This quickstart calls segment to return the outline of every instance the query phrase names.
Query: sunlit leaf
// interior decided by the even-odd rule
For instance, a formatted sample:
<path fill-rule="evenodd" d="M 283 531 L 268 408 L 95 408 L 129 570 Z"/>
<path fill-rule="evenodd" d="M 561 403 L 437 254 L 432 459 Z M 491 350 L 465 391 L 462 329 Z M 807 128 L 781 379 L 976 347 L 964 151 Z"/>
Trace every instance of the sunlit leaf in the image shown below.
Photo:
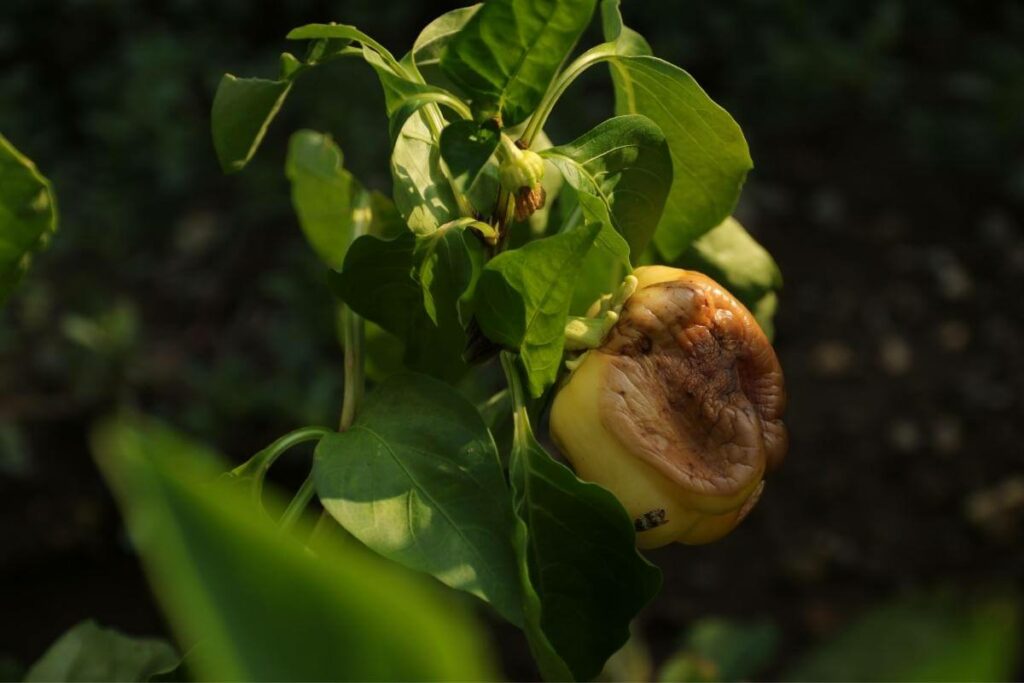
<path fill-rule="evenodd" d="M 564 330 L 577 273 L 602 226 L 595 223 L 587 223 L 563 233 L 531 242 L 516 250 L 503 252 L 488 263 L 477 285 L 475 304 L 477 319 L 484 333 L 494 342 L 519 352 L 531 393 L 537 397 L 556 379 L 564 347 Z"/>
<path fill-rule="evenodd" d="M 512 126 L 524 120 L 536 107 L 560 65 L 564 62 L 593 14 L 595 0 L 489 0 L 466 22 L 462 29 L 448 44 L 441 58 L 441 66 L 450 79 L 467 93 L 480 121 L 500 114 L 504 126 Z"/>
<path fill-rule="evenodd" d="M 517 564 L 512 545 L 513 520 L 511 503 L 493 440 L 476 409 L 451 387 L 421 375 L 403 374 L 388 379 L 368 395 L 354 425 L 344 433 L 326 436 L 317 447 L 315 471 L 318 495 L 332 516 L 363 543 L 387 557 L 415 569 L 435 575 L 440 581 L 488 600 L 509 622 L 522 623 Z"/>

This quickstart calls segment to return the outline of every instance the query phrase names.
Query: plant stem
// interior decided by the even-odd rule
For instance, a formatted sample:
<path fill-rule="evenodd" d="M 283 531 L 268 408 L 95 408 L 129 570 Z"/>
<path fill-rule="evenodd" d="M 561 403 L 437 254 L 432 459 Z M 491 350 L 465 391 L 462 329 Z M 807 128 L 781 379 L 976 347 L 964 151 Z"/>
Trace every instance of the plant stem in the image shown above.
<path fill-rule="evenodd" d="M 353 422 L 365 389 L 365 375 L 363 354 L 365 337 L 363 319 L 347 306 L 342 306 L 342 321 L 344 352 L 344 388 L 343 403 L 339 423 L 339 431 L 346 431 Z"/>
<path fill-rule="evenodd" d="M 287 532 L 301 516 L 303 512 L 311 500 L 315 493 L 315 486 L 313 473 L 311 471 L 293 498 L 282 514 L 278 522 L 281 532 Z"/>
<path fill-rule="evenodd" d="M 295 446 L 311 441 L 317 441 L 332 431 L 324 427 L 309 426 L 299 429 L 284 435 L 259 452 L 248 461 L 233 470 L 236 475 L 252 477 L 251 494 L 257 503 L 262 503 L 262 495 L 263 483 L 267 473 L 275 461 L 284 453 Z"/>
<path fill-rule="evenodd" d="M 582 54 L 560 73 L 557 78 L 552 82 L 530 120 L 521 138 L 528 149 L 532 144 L 533 140 L 543 127 L 556 102 L 574 81 L 588 68 L 599 62 L 609 59 L 615 55 L 609 52 L 609 47 L 607 43 L 594 47 Z"/>
<path fill-rule="evenodd" d="M 532 436 L 532 429 L 530 424 L 525 395 L 520 374 L 516 362 L 516 357 L 512 352 L 502 351 L 500 355 L 501 364 L 505 374 L 507 383 L 511 393 L 513 402 L 514 432 L 514 444 L 525 444 Z"/>

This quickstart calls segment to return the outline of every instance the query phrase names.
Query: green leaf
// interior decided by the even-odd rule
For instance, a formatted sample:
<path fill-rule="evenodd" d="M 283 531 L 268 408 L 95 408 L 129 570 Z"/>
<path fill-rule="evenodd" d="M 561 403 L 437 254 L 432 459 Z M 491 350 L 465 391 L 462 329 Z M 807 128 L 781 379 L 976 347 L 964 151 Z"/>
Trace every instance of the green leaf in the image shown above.
<path fill-rule="evenodd" d="M 448 324 L 451 319 L 458 320 L 458 312 L 445 309 L 439 320 L 446 323 L 442 326 L 435 323 L 426 312 L 424 290 L 414 277 L 416 238 L 410 233 L 406 232 L 393 240 L 384 240 L 369 235 L 358 238 L 350 248 L 341 272 L 333 275 L 330 282 L 335 294 L 358 314 L 399 337 L 405 344 L 404 362 L 408 368 L 452 382 L 465 374 L 467 366 L 460 356 L 467 340 L 459 324 Z"/>
<path fill-rule="evenodd" d="M 211 114 L 211 125 L 214 147 L 224 173 L 233 173 L 245 167 L 254 155 L 262 141 L 271 122 L 279 111 L 293 84 L 294 72 L 291 77 L 280 80 L 272 80 L 257 78 L 239 78 L 228 73 L 222 77 L 214 98 Z"/>
<path fill-rule="evenodd" d="M 494 342 L 519 352 L 531 393 L 537 397 L 556 379 L 561 361 L 564 345 L 564 329 L 572 296 L 575 278 L 580 266 L 602 228 L 596 223 L 588 223 L 563 233 L 531 242 L 516 250 L 503 252 L 488 263 L 478 281 L 474 306 L 483 333 Z"/>
<path fill-rule="evenodd" d="M 4 136 L 0 133 L 0 306 L 4 302 L 21 279 L 28 267 L 34 254 L 44 248 L 57 227 L 57 214 L 56 199 L 50 181 L 39 172 L 34 163 L 18 151 Z"/>
<path fill-rule="evenodd" d="M 413 255 L 414 271 L 423 291 L 424 307 L 432 322 L 439 327 L 457 325 L 466 328 L 472 315 L 471 304 L 476 284 L 484 265 L 485 258 L 483 242 L 466 228 L 477 221 L 467 218 L 447 224 L 430 235 L 417 237 Z"/>
<path fill-rule="evenodd" d="M 246 492 L 218 479 L 205 449 L 154 423 L 137 418 L 123 418 L 105 424 L 95 433 L 94 448 L 101 468 L 116 495 L 155 592 L 180 642 L 203 642 L 190 655 L 190 666 L 201 680 L 443 680 L 490 678 L 493 671 L 480 638 L 480 629 L 460 608 L 406 571 L 369 554 L 360 546 L 321 534 L 312 539 L 309 551 L 255 511 Z"/>
<path fill-rule="evenodd" d="M 694 242 L 677 260 L 676 265 L 705 273 L 723 285 L 756 315 L 760 308 L 759 322 L 769 326 L 777 300 L 775 294 L 782 286 L 782 275 L 774 259 L 744 228 L 736 219 L 730 217 Z"/>
<path fill-rule="evenodd" d="M 663 683 L 702 680 L 721 681 L 725 682 L 755 680 L 771 662 L 778 649 L 780 637 L 779 628 L 769 621 L 737 621 L 713 617 L 699 619 L 690 626 L 681 651 L 671 656 L 660 671 L 659 680 Z"/>
<path fill-rule="evenodd" d="M 451 173 L 457 190 L 464 193 L 468 193 L 484 167 L 492 157 L 500 141 L 500 132 L 495 122 L 490 121 L 480 124 L 470 121 L 456 121 L 445 127 L 440 136 L 440 152 Z"/>
<path fill-rule="evenodd" d="M 615 52 L 621 55 L 652 55 L 653 51 L 647 41 L 641 34 L 627 27 L 623 23 L 619 6 L 621 0 L 602 0 L 601 7 L 601 18 L 603 32 L 606 40 L 614 44 Z"/>
<path fill-rule="evenodd" d="M 627 240 L 631 253 L 640 254 L 646 248 L 661 217 L 672 181 L 673 165 L 666 140 L 658 126 L 644 116 L 626 115 L 607 120 L 574 141 L 543 151 L 542 155 L 559 169 L 567 182 L 577 191 L 598 197 L 606 204 L 615 228 Z"/>
<path fill-rule="evenodd" d="M 284 172 L 292 184 L 292 202 L 304 233 L 319 257 L 332 269 L 340 269 L 349 245 L 356 235 L 367 232 L 371 221 L 370 197 L 348 171 L 344 169 L 342 152 L 329 136 L 311 130 L 301 130 L 291 136 Z"/>
<path fill-rule="evenodd" d="M 285 37 L 289 40 L 319 40 L 352 41 L 357 42 L 379 54 L 389 64 L 393 66 L 397 64 L 391 52 L 374 39 L 354 26 L 332 23 L 326 24 L 314 23 L 292 29 Z"/>
<path fill-rule="evenodd" d="M 637 553 L 634 528 L 625 510 L 611 493 L 596 485 L 580 481 L 569 469 L 552 459 L 530 434 L 519 434 L 516 439 L 509 466 L 514 508 L 519 521 L 517 538 L 529 585 L 535 592 L 536 600 L 527 602 L 527 634 L 533 651 L 547 679 L 566 680 L 565 669 L 577 680 L 590 680 L 600 672 L 606 660 L 628 640 L 630 622 L 661 588 L 661 572 Z"/>
<path fill-rule="evenodd" d="M 937 593 L 932 595 L 915 595 L 872 609 L 849 625 L 842 633 L 805 657 L 781 677 L 784 681 L 1014 681 L 1022 643 L 1021 605 L 1017 597 L 997 596 L 980 600 L 955 599 L 952 594 Z"/>
<path fill-rule="evenodd" d="M 500 114 L 503 126 L 512 126 L 525 120 L 537 106 L 551 81 L 589 22 L 594 10 L 595 0 L 489 0 L 474 14 L 447 46 L 441 58 L 441 66 L 448 77 L 469 95 L 478 119 L 483 120 Z"/>
<path fill-rule="evenodd" d="M 164 640 L 155 638 L 136 638 L 125 635 L 115 630 L 99 627 L 92 619 L 78 623 L 62 635 L 29 670 L 24 680 L 29 683 L 47 681 L 98 681 L 111 682 L 147 681 L 152 676 L 172 670 L 178 665 L 180 658 L 173 648 Z"/>
<path fill-rule="evenodd" d="M 753 165 L 741 130 L 732 117 L 706 94 L 687 72 L 656 57 L 615 55 L 608 58 L 615 83 L 616 114 L 641 114 L 652 120 L 662 131 L 668 143 L 674 171 L 672 185 L 654 239 L 656 246 L 669 261 L 674 260 L 695 240 L 729 216 L 737 202 L 747 174 Z"/>
<path fill-rule="evenodd" d="M 404 123 L 393 148 L 391 160 L 394 200 L 396 206 L 412 231 L 417 234 L 429 234 L 444 224 L 460 217 L 457 203 L 450 184 L 441 166 L 439 147 L 425 119 L 423 111 L 414 114 Z"/>
<path fill-rule="evenodd" d="M 627 273 L 631 271 L 631 250 L 623 237 L 613 226 L 613 222 L 606 204 L 599 197 L 586 193 L 576 193 L 581 219 L 587 223 L 599 225 L 600 229 L 593 248 L 587 254 L 576 278 L 570 310 L 578 314 L 584 314 L 591 304 L 602 295 L 615 291 Z"/>
<path fill-rule="evenodd" d="M 518 625 L 522 623 L 517 564 L 512 544 L 513 522 L 511 503 L 492 437 L 475 408 L 450 386 L 421 375 L 405 374 L 391 377 L 369 394 L 353 426 L 346 432 L 325 437 L 317 447 L 314 470 L 317 491 L 326 510 L 347 530 L 373 550 L 408 567 L 431 574 L 449 586 L 472 593 L 492 604 L 506 619 Z"/>
<path fill-rule="evenodd" d="M 482 4 L 476 4 L 471 6 L 456 9 L 445 13 L 428 24 L 421 32 L 414 43 L 412 53 L 414 62 L 418 68 L 428 67 L 438 64 L 444 51 L 451 40 L 455 38 L 465 25 L 480 8 Z"/>

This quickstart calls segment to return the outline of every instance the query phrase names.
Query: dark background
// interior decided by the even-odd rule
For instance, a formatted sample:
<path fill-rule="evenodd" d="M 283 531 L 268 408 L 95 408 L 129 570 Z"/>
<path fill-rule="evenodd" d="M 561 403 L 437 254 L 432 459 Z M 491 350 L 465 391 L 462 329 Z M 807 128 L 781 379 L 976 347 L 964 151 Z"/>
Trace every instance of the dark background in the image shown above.
<path fill-rule="evenodd" d="M 790 393 L 791 453 L 756 510 L 738 531 L 712 547 L 670 547 L 651 554 L 666 573 L 666 588 L 640 623 L 657 661 L 665 658 L 691 619 L 708 614 L 772 620 L 783 634 L 773 671 L 865 609 L 916 588 L 951 585 L 966 596 L 1024 578 L 1024 5 L 1018 2 L 739 1 L 727 3 L 634 0 L 625 2 L 625 20 L 648 37 L 657 54 L 687 69 L 743 126 L 755 163 L 737 214 L 778 260 L 785 278 L 776 337 Z M 209 140 L 209 107 L 220 74 L 273 76 L 288 28 L 315 20 L 354 23 L 400 54 L 428 20 L 458 4 L 391 0 L 258 2 L 246 0 L 4 0 L 0 9 L 0 129 L 54 181 L 62 216 L 59 233 L 0 316 L 0 655 L 26 665 L 67 628 L 87 616 L 139 635 L 165 631 L 87 448 L 90 425 L 125 401 L 157 414 L 241 461 L 283 432 L 309 422 L 333 424 L 340 403 L 342 364 L 323 274 L 296 227 L 282 170 L 286 134 L 301 126 L 331 131 L 345 152 L 347 165 L 369 186 L 388 192 L 386 123 L 378 84 L 361 63 L 335 64 L 301 81 L 255 161 L 238 177 L 221 175 Z M 548 130 L 556 143 L 570 140 L 611 113 L 608 77 L 595 68 L 559 103 Z M 533 676 L 521 643 L 501 630 L 506 671 L 513 677 Z M 282 479 L 302 477 L 299 462 Z"/>

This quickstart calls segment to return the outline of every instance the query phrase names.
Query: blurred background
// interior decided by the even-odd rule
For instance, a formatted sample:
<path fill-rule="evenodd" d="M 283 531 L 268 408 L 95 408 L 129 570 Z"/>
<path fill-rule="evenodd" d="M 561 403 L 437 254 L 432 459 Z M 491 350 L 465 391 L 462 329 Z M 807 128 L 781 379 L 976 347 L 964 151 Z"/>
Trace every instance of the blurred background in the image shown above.
<path fill-rule="evenodd" d="M 930 605 L 896 630 L 922 652 L 941 647 L 943 634 L 968 620 L 1003 634 L 1014 625 L 1006 594 L 1020 589 L 1024 571 L 1024 8 L 1022 2 L 738 0 L 728 3 L 625 1 L 625 21 L 648 37 L 658 55 L 686 68 L 743 126 L 755 162 L 737 216 L 778 260 L 785 278 L 775 336 L 790 392 L 791 453 L 756 510 L 737 532 L 711 547 L 670 547 L 650 554 L 666 573 L 663 594 L 641 617 L 635 660 L 664 665 L 716 624 L 762 654 L 750 676 L 778 677 L 823 644 L 856 637 L 857 621 L 917 600 Z M 221 73 L 272 77 L 289 27 L 330 20 L 355 24 L 401 54 L 426 22 L 460 3 L 401 0 L 4 0 L 0 9 L 0 130 L 53 180 L 61 211 L 61 229 L 0 316 L 0 671 L 18 671 L 71 625 L 87 617 L 138 635 L 167 633 L 87 448 L 94 420 L 127 400 L 242 460 L 288 429 L 311 423 L 333 424 L 341 399 L 342 365 L 324 273 L 296 227 L 282 170 L 287 135 L 298 126 L 332 132 L 359 179 L 389 193 L 387 133 L 379 85 L 363 63 L 338 62 L 301 80 L 254 162 L 240 176 L 222 176 L 209 139 L 209 108 Z M 568 141 L 611 114 L 611 89 L 604 69 L 594 69 L 558 104 L 548 130 L 555 143 Z M 512 679 L 534 677 L 525 645 L 495 624 L 505 670 Z M 302 462 L 282 475 L 285 484 L 301 480 Z M 700 656 L 685 674 L 700 677 Z"/>

